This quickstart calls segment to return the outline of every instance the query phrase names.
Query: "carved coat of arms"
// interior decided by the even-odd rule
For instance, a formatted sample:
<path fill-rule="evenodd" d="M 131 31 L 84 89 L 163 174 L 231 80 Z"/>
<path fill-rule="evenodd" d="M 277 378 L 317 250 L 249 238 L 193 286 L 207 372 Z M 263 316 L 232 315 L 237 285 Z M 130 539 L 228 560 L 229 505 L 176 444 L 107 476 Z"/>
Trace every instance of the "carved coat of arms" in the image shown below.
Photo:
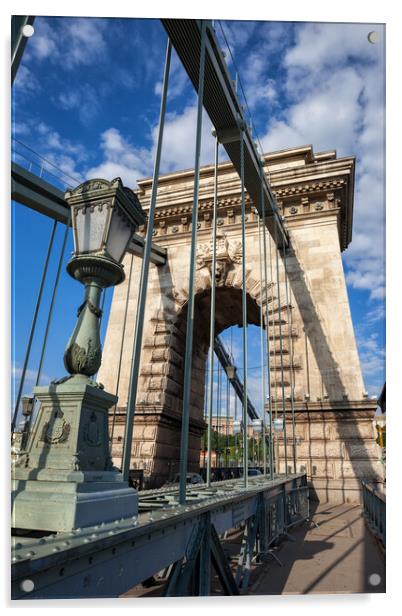
<path fill-rule="evenodd" d="M 49 444 L 57 444 L 66 441 L 68 437 L 70 430 L 70 424 L 67 423 L 63 416 L 63 412 L 58 411 L 53 418 L 44 425 L 43 434 L 42 440 Z"/>
<path fill-rule="evenodd" d="M 241 248 L 241 242 L 232 243 L 228 241 L 226 235 L 222 230 L 218 230 L 216 237 L 216 257 L 215 280 L 216 285 L 220 286 L 225 284 L 226 278 L 228 271 L 233 264 L 241 262 L 242 257 Z M 209 244 L 202 244 L 198 247 L 197 254 L 197 269 L 208 268 L 212 277 L 213 247 L 212 239 Z"/>
<path fill-rule="evenodd" d="M 101 438 L 100 429 L 96 415 L 93 411 L 88 421 L 84 427 L 84 439 L 87 444 L 91 446 L 99 446 L 101 442 Z"/>

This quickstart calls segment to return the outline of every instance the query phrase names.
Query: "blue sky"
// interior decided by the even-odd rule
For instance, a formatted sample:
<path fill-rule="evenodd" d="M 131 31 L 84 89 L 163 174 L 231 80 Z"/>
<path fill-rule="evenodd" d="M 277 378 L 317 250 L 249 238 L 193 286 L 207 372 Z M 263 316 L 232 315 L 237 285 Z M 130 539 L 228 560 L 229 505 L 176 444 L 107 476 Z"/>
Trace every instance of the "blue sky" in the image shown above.
<path fill-rule="evenodd" d="M 223 22 L 223 27 L 239 72 L 257 133 L 264 152 L 312 143 L 315 152 L 336 148 L 338 156 L 357 156 L 354 224 L 352 245 L 342 254 L 352 314 L 366 386 L 371 395 L 379 395 L 385 376 L 385 277 L 384 254 L 385 214 L 384 191 L 384 28 L 376 25 L 275 22 Z M 13 92 L 13 136 L 62 169 L 57 180 L 49 175 L 50 165 L 42 174 L 61 187 L 91 177 L 121 177 L 129 186 L 135 186 L 136 180 L 151 174 L 159 109 L 159 99 L 167 35 L 158 20 L 134 19 L 44 18 L 36 19 L 34 36 L 29 40 Z M 51 224 L 50 220 L 13 203 L 14 309 L 14 372 L 18 379 Z M 189 168 L 194 165 L 196 96 L 174 53 L 161 171 Z M 75 320 L 75 311 L 81 300 L 81 287 L 63 271 L 42 382 L 63 375 L 62 352 Z M 47 287 L 27 381 L 27 390 L 32 386 L 50 291 Z M 209 121 L 204 121 L 202 163 L 209 163 L 214 158 Z M 250 366 L 260 364 L 253 359 L 259 353 L 257 328 L 250 330 Z M 219 25 L 216 21 L 216 30 L 234 79 L 236 70 Z M 258 376 L 250 379 L 252 396 L 257 404 L 259 383 Z M 372 29 L 380 33 L 380 44 L 370 44 L 366 36 Z M 16 151 L 32 160 L 33 154 L 16 142 Z M 54 277 L 58 255 L 54 254 L 51 265 L 50 280 Z M 58 228 L 57 247 L 61 245 L 63 229 Z M 72 249 L 71 239 L 64 262 Z M 39 172 L 40 166 L 33 164 L 33 171 Z M 111 304 L 108 293 L 106 308 Z"/>

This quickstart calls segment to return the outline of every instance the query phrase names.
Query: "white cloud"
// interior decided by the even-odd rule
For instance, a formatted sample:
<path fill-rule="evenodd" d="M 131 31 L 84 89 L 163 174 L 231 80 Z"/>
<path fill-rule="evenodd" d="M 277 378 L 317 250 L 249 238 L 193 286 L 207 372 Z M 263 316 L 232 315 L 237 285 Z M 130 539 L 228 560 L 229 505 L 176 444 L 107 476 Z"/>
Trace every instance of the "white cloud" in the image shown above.
<path fill-rule="evenodd" d="M 32 390 L 35 385 L 37 377 L 37 370 L 35 370 L 28 368 L 25 373 L 23 391 L 23 395 L 32 393 Z M 13 365 L 11 373 L 13 380 L 13 388 L 16 395 L 17 389 L 20 385 L 22 374 L 22 368 L 18 365 Z M 46 374 L 42 372 L 40 379 L 40 383 L 45 383 L 50 382 L 51 378 Z"/>
<path fill-rule="evenodd" d="M 174 49 L 172 51 L 168 85 L 168 105 L 173 99 L 177 98 L 183 94 L 188 86 L 193 87 L 188 76 L 181 63 Z M 160 95 L 162 91 L 162 81 L 157 81 L 155 85 L 154 92 L 156 95 Z"/>
<path fill-rule="evenodd" d="M 82 181 L 83 177 L 80 171 L 81 165 L 87 161 L 88 155 L 86 148 L 81 144 L 62 137 L 59 132 L 55 130 L 43 121 L 38 122 L 36 118 L 30 117 L 26 122 L 13 128 L 13 132 L 17 137 L 21 136 L 25 139 L 28 135 L 30 140 L 35 143 L 35 150 L 41 154 L 37 155 L 20 143 L 15 143 L 13 155 L 16 161 L 28 168 L 34 173 L 43 177 L 54 184 L 58 184 L 63 189 L 67 186 Z"/>
<path fill-rule="evenodd" d="M 90 123 L 98 116 L 100 108 L 99 97 L 94 88 L 88 84 L 78 85 L 74 90 L 68 90 L 60 93 L 55 103 L 64 110 L 77 110 L 78 115 L 82 123 L 86 125 Z"/>
<path fill-rule="evenodd" d="M 181 169 L 193 168 L 195 159 L 196 126 L 197 112 L 197 105 L 192 105 L 185 108 L 182 113 L 173 113 L 167 114 L 164 131 L 161 168 L 162 172 L 169 172 Z M 214 141 L 211 134 L 212 125 L 205 111 L 203 114 L 201 151 L 200 156 L 201 164 L 211 163 L 214 158 Z M 153 130 L 153 141 L 156 145 L 158 127 L 156 125 Z"/>
<path fill-rule="evenodd" d="M 41 90 L 41 86 L 38 80 L 34 75 L 30 69 L 25 64 L 21 64 L 18 69 L 15 79 L 14 84 L 14 102 L 20 98 L 21 96 L 26 98 L 30 96 L 35 95 Z"/>
<path fill-rule="evenodd" d="M 104 159 L 100 164 L 87 170 L 85 174 L 87 178 L 101 177 L 110 180 L 120 176 L 126 186 L 135 187 L 138 179 L 149 174 L 152 167 L 152 160 L 150 151 L 145 148 L 138 148 L 124 138 L 118 130 L 112 127 L 103 132 L 101 136 L 100 145 Z"/>
<path fill-rule="evenodd" d="M 370 395 L 379 395 L 380 391 L 385 379 L 385 350 L 380 344 L 378 340 L 378 333 L 367 334 L 367 328 L 364 326 L 359 329 L 357 337 L 361 366 L 364 374 L 367 387 Z"/>
<path fill-rule="evenodd" d="M 287 50 L 284 60 L 286 70 L 285 89 L 290 103 L 279 118 L 269 120 L 262 142 L 265 150 L 270 151 L 311 143 L 316 151 L 336 149 L 339 156 L 356 155 L 356 182 L 354 212 L 354 230 L 352 244 L 344 254 L 344 261 L 347 267 L 347 282 L 353 288 L 369 291 L 371 300 L 383 298 L 385 293 L 384 278 L 384 219 L 385 215 L 384 192 L 384 93 L 383 82 L 384 60 L 381 45 L 372 45 L 367 41 L 368 27 L 363 24 L 306 24 L 297 28 L 296 43 Z"/>
<path fill-rule="evenodd" d="M 312 143 L 315 152 L 336 149 L 338 157 L 356 155 L 356 176 L 353 235 L 352 244 L 343 254 L 347 284 L 352 289 L 368 291 L 373 308 L 369 310 L 364 320 L 364 335 L 358 337 L 363 371 L 369 387 L 374 394 L 383 380 L 384 352 L 372 331 L 384 317 L 385 278 L 384 257 L 385 252 L 384 225 L 385 210 L 384 197 L 384 68 L 383 45 L 371 45 L 367 39 L 369 28 L 364 24 L 275 24 L 266 23 L 253 33 L 254 47 L 244 52 L 241 75 L 250 107 L 261 123 L 267 117 L 265 130 L 261 139 L 264 151 L 273 151 Z M 237 59 L 242 57 L 241 39 L 235 49 Z M 377 30 L 384 36 L 384 29 L 380 25 Z M 282 62 L 278 56 L 281 52 L 283 56 Z M 369 339 L 371 344 L 362 344 Z"/>
<path fill-rule="evenodd" d="M 238 22 L 226 22 L 223 26 L 228 43 L 236 49 L 242 48 L 246 46 L 255 32 L 257 26 L 257 22 L 253 21 L 240 21 Z"/>
<path fill-rule="evenodd" d="M 341 64 L 353 59 L 370 61 L 376 62 L 378 47 L 369 43 L 367 37 L 370 29 L 364 24 L 342 24 L 308 23 L 297 29 L 297 36 L 296 45 L 290 49 L 286 55 L 284 63 L 287 67 L 297 66 L 316 71 L 318 66 L 327 68 Z"/>
<path fill-rule="evenodd" d="M 104 34 L 107 24 L 106 20 L 94 18 L 65 18 L 37 19 L 35 23 L 35 33 L 28 43 L 26 53 L 27 59 L 31 59 L 41 62 L 48 59 L 54 63 L 62 63 L 63 69 L 72 70 L 79 66 L 87 66 L 101 61 L 106 55 L 106 45 Z"/>

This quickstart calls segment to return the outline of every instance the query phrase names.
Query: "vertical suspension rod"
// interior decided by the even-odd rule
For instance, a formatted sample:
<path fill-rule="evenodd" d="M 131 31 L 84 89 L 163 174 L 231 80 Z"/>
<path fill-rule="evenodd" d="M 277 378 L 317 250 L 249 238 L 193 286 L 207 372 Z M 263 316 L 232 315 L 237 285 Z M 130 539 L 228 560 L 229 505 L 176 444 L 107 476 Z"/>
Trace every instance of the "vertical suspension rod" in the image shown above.
<path fill-rule="evenodd" d="M 38 369 L 35 384 L 36 388 L 39 384 L 43 367 L 44 360 L 51 323 L 53 315 L 55 301 L 62 267 L 71 221 L 71 212 L 70 212 L 66 223 L 66 227 L 59 259 L 57 269 L 48 315 L 42 345 Z M 32 411 L 29 416 L 26 428 L 27 433 L 29 434 L 33 420 L 33 413 L 35 406 L 35 400 L 32 406 Z"/>
<path fill-rule="evenodd" d="M 22 394 L 28 364 L 31 351 L 32 344 L 37 322 L 37 319 L 41 303 L 44 286 L 47 274 L 50 257 L 53 246 L 55 234 L 57 226 L 57 222 L 55 219 L 52 229 L 44 265 L 38 294 L 37 298 L 29 337 L 24 359 L 20 382 L 17 395 L 14 411 L 11 424 L 11 433 L 13 433 L 15 428 L 17 416 Z"/>
<path fill-rule="evenodd" d="M 270 264 L 271 292 L 271 313 L 273 328 L 272 326 L 273 340 L 273 349 L 274 371 L 275 379 L 276 377 L 277 360 L 276 345 L 275 318 L 274 311 L 274 295 L 273 272 L 271 244 L 271 236 L 268 232 L 268 245 Z M 279 472 L 279 442 L 277 437 L 275 440 L 276 450 L 275 463 L 277 472 Z M 276 392 L 276 384 L 275 387 L 275 392 L 274 409 L 275 421 L 278 417 L 278 406 Z M 272 399 L 272 393 L 271 380 L 270 383 L 270 399 Z M 274 432 L 274 438 L 275 436 L 275 430 Z"/>
<path fill-rule="evenodd" d="M 189 299 L 187 309 L 186 338 L 184 370 L 183 399 L 180 457 L 180 472 L 179 501 L 181 505 L 186 503 L 186 481 L 188 450 L 188 437 L 190 406 L 192 357 L 193 339 L 194 311 L 195 296 L 194 298 L 197 233 L 200 160 L 204 81 L 206 26 L 206 20 L 201 20 L 200 57 L 198 95 L 196 140 L 194 174 L 194 195 L 192 215 L 192 226 L 189 277 Z"/>
<path fill-rule="evenodd" d="M 243 464 L 244 486 L 248 488 L 248 451 L 247 428 L 247 338 L 247 305 L 246 282 L 246 263 L 245 240 L 245 198 L 244 175 L 244 138 L 243 127 L 240 130 L 240 146 L 241 184 L 241 220 L 242 242 L 242 314 L 243 336 L 243 376 L 244 386 L 243 409 Z"/>
<path fill-rule="evenodd" d="M 292 430 L 293 450 L 293 471 L 295 474 L 297 465 L 296 460 L 296 447 L 295 420 L 294 397 L 294 382 L 293 359 L 292 323 L 292 312 L 289 305 L 290 293 L 289 295 L 288 285 L 289 279 L 286 264 L 286 249 L 284 245 L 283 250 L 283 259 L 285 274 L 285 282 L 287 310 L 288 331 L 289 361 L 291 397 Z"/>
<path fill-rule="evenodd" d="M 226 449 L 225 453 L 226 467 L 230 467 L 230 459 L 229 438 L 229 433 L 228 429 L 229 423 L 230 401 L 230 384 L 229 379 L 225 371 L 226 379 Z"/>
<path fill-rule="evenodd" d="M 276 271 L 278 295 L 279 332 L 280 348 L 281 387 L 282 391 L 282 402 L 283 424 L 284 443 L 285 463 L 285 475 L 286 477 L 288 472 L 287 463 L 287 443 L 286 420 L 286 404 L 285 400 L 284 377 L 283 350 L 282 322 L 281 309 L 281 297 L 279 275 L 279 259 L 278 238 L 277 227 L 275 224 L 276 264 Z"/>
<path fill-rule="evenodd" d="M 160 112 L 158 140 L 154 168 L 151 198 L 148 216 L 148 221 L 141 272 L 140 285 L 135 327 L 135 332 L 128 395 L 124 441 L 122 469 L 124 480 L 128 482 L 130 466 L 133 429 L 138 382 L 143 330 L 145 303 L 146 305 L 147 288 L 152 241 L 154 221 L 158 184 L 165 116 L 171 54 L 171 42 L 168 38 L 164 72 Z"/>
<path fill-rule="evenodd" d="M 260 169 L 261 177 L 261 193 L 262 213 L 263 245 L 264 278 L 265 279 L 264 290 L 265 294 L 266 342 L 267 366 L 268 386 L 268 399 L 270 422 L 270 429 L 269 433 L 270 445 L 270 475 L 271 481 L 274 477 L 274 460 L 273 437 L 272 405 L 271 387 L 270 352 L 269 320 L 268 293 L 268 283 L 267 260 L 266 232 L 265 215 L 265 206 L 263 176 L 264 171 L 261 163 Z"/>
<path fill-rule="evenodd" d="M 41 375 L 43 366 L 49 332 L 53 314 L 55 300 L 57 292 L 66 246 L 71 219 L 71 212 L 70 212 L 66 223 L 66 227 L 59 259 L 51 300 L 42 346 L 38 370 L 36 379 L 35 386 L 39 385 Z M 32 414 L 31 414 L 29 419 L 31 420 Z"/>
<path fill-rule="evenodd" d="M 262 427 L 263 449 L 263 468 L 264 476 L 266 473 L 266 433 L 265 410 L 265 400 L 266 396 L 265 391 L 265 372 L 264 349 L 263 312 L 263 285 L 262 262 L 261 237 L 261 227 L 260 218 L 258 215 L 258 231 L 259 253 L 259 263 L 260 285 L 260 343 L 261 365 L 261 386 L 262 408 Z"/>
<path fill-rule="evenodd" d="M 104 314 L 104 308 L 107 290 L 108 289 L 104 288 L 102 294 L 102 299 L 100 309 L 101 312 L 99 320 L 99 330 L 101 330 L 102 322 Z M 98 372 L 94 375 L 93 380 L 96 382 L 98 376 Z"/>
<path fill-rule="evenodd" d="M 132 253 L 131 258 L 128 280 L 127 285 L 127 292 L 123 322 L 118 366 L 117 378 L 116 383 L 115 396 L 118 396 L 119 388 L 120 384 L 121 368 L 123 352 L 125 336 L 127 320 L 128 309 L 129 299 L 131 284 L 131 280 L 134 257 Z M 112 426 L 110 432 L 110 436 L 109 438 L 111 444 L 113 440 L 115 426 L 117 407 L 117 401 L 114 406 L 113 413 Z"/>
<path fill-rule="evenodd" d="M 207 485 L 211 486 L 211 472 L 212 434 L 212 420 L 213 398 L 213 391 L 214 381 L 213 377 L 214 371 L 214 351 L 215 329 L 215 316 L 216 284 L 215 276 L 216 266 L 216 243 L 217 221 L 217 201 L 218 169 L 219 143 L 216 135 L 215 148 L 214 175 L 214 189 L 213 212 L 212 237 L 212 259 L 211 282 L 211 296 L 210 319 L 210 344 L 209 367 L 208 413 L 208 435 L 207 446 L 208 452 L 207 477 Z"/>
<path fill-rule="evenodd" d="M 221 464 L 221 454 L 220 450 L 221 450 L 220 444 L 221 438 L 220 439 L 221 433 L 220 434 L 221 426 L 221 386 L 222 368 L 219 363 L 217 371 L 217 402 L 216 409 L 217 441 L 217 445 L 216 449 L 217 459 L 217 467 L 220 468 Z"/>

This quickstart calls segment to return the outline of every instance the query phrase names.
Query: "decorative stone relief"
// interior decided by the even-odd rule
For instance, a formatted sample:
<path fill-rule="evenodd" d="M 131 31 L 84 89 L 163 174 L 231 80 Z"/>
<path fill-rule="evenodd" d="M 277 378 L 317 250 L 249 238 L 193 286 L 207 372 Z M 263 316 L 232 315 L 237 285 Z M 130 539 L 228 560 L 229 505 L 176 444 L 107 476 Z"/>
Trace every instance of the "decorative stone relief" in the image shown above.
<path fill-rule="evenodd" d="M 224 285 L 228 271 L 234 263 L 240 263 L 242 258 L 241 253 L 241 242 L 231 243 L 227 239 L 226 234 L 222 231 L 218 231 L 216 238 L 216 263 L 215 280 L 217 285 Z M 201 269 L 207 267 L 212 276 L 213 245 L 212 241 L 208 244 L 201 244 L 198 249 L 197 253 L 197 269 Z"/>
<path fill-rule="evenodd" d="M 60 443 L 66 441 L 70 432 L 70 424 L 68 424 L 64 418 L 64 413 L 60 410 L 55 413 L 53 419 L 44 424 L 43 433 L 41 440 L 51 445 Z"/>
<path fill-rule="evenodd" d="M 101 443 L 101 436 L 100 429 L 97 418 L 95 412 L 92 412 L 89 420 L 84 426 L 84 440 L 89 446 L 98 447 Z"/>

